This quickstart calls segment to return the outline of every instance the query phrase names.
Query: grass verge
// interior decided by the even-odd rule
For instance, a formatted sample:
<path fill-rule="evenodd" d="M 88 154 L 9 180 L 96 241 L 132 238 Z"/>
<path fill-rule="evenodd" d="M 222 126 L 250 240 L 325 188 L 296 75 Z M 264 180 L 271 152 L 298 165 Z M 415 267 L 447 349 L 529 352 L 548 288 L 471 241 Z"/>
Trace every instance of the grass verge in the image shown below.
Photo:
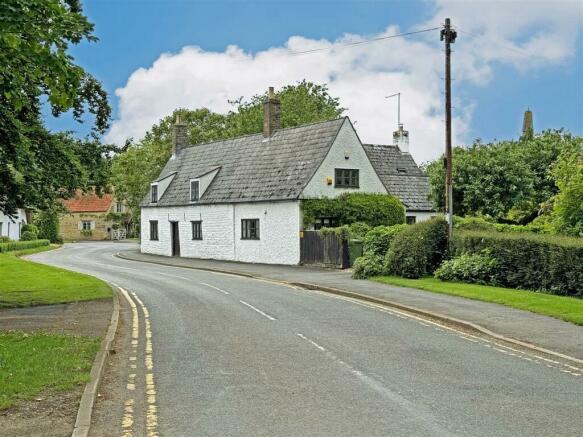
<path fill-rule="evenodd" d="M 392 276 L 378 276 L 370 279 L 377 282 L 399 286 L 413 288 L 488 302 L 500 304 L 549 316 L 583 326 L 583 300 L 571 297 L 559 296 L 535 292 L 483 285 L 444 281 L 433 278 L 410 279 Z"/>
<path fill-rule="evenodd" d="M 110 297 L 112 293 L 110 287 L 99 279 L 86 275 L 58 268 L 20 259 L 14 256 L 15 252 L 7 254 L 0 254 L 0 308 L 19 307 L 53 304 L 92 300 Z M 41 248 L 30 249 L 36 251 Z"/>
<path fill-rule="evenodd" d="M 89 378 L 89 373 L 95 356 L 100 347 L 100 338 L 36 333 L 38 334 L 27 334 L 19 332 L 0 332 L 0 409 L 8 408 L 17 401 L 31 399 L 40 393 L 46 391 L 61 391 L 70 389 L 79 384 L 86 383 Z"/>

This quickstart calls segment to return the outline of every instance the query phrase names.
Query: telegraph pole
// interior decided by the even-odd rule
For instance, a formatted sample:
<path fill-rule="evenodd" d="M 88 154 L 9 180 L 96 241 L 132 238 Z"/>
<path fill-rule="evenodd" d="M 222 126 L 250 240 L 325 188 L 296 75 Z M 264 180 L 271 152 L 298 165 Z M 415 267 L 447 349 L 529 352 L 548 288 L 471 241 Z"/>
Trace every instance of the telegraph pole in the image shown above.
<path fill-rule="evenodd" d="M 440 36 L 441 41 L 445 41 L 445 114 L 446 118 L 445 141 L 445 212 L 448 223 L 448 232 L 449 238 L 451 241 L 453 222 L 452 175 L 452 142 L 451 119 L 451 51 L 450 44 L 455 42 L 457 36 L 457 32 L 451 29 L 450 19 L 446 17 L 444 27 L 441 31 Z"/>

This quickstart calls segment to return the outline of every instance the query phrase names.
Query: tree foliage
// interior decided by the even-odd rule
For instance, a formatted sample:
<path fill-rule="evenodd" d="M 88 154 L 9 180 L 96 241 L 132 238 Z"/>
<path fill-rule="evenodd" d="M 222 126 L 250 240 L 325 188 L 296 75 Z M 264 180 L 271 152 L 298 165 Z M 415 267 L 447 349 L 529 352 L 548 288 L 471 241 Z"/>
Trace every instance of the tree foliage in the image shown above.
<path fill-rule="evenodd" d="M 205 108 L 192 110 L 179 108 L 155 125 L 146 133 L 143 139 L 137 142 L 129 141 L 115 159 L 113 165 L 112 183 L 116 188 L 116 195 L 125 200 L 135 217 L 139 217 L 139 204 L 147 192 L 151 181 L 158 176 L 171 155 L 172 126 L 178 114 L 188 128 L 188 137 L 190 144 L 197 144 L 261 132 L 263 120 L 263 103 L 266 95 L 256 95 L 247 100 L 240 99 L 231 103 L 236 107 L 227 114 L 217 114 Z M 337 118 L 341 115 L 344 109 L 340 107 L 338 99 L 330 96 L 326 85 L 318 85 L 305 81 L 284 87 L 278 94 L 281 104 L 281 120 L 282 128 Z"/>
<path fill-rule="evenodd" d="M 84 40 L 94 41 L 93 26 L 85 17 L 77 0 L 6 0 L 0 3 L 0 119 L 0 210 L 12 215 L 18 207 L 34 207 L 41 208 L 52 201 L 61 189 L 65 195 L 73 185 L 81 186 L 91 178 L 84 178 L 90 170 L 82 165 L 88 154 L 76 155 L 76 150 L 68 139 L 48 133 L 41 120 L 41 106 L 45 99 L 55 117 L 70 110 L 75 120 L 82 121 L 83 113 L 88 112 L 94 117 L 94 134 L 102 132 L 108 127 L 110 112 L 106 94 L 97 80 L 76 64 L 67 51 L 71 44 L 77 44 Z"/>
<path fill-rule="evenodd" d="M 552 168 L 552 173 L 556 181 L 559 191 L 554 200 L 554 208 L 552 216 L 555 228 L 560 232 L 572 235 L 583 236 L 583 137 L 576 143 L 572 143 L 563 150 L 559 158 Z"/>
<path fill-rule="evenodd" d="M 562 150 L 582 141 L 580 137 L 574 137 L 562 130 L 549 130 L 533 136 L 525 136 L 517 141 L 502 141 L 486 144 L 477 141 L 468 148 L 456 147 L 453 152 L 453 177 L 454 181 L 453 196 L 454 214 L 462 216 L 471 215 L 484 215 L 493 217 L 496 221 L 508 221 L 523 224 L 530 222 L 538 215 L 542 205 L 558 193 L 558 185 L 551 169 Z M 426 166 L 432 188 L 431 197 L 437 208 L 444 208 L 444 172 L 442 159 L 438 159 Z"/>

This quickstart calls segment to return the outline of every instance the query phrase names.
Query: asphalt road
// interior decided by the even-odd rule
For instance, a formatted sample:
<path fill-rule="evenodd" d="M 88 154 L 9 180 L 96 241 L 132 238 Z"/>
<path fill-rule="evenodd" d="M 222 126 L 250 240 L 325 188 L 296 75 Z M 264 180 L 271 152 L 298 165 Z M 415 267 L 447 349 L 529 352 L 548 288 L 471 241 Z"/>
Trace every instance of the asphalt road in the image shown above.
<path fill-rule="evenodd" d="M 144 394 L 130 394 L 136 373 L 128 375 L 128 399 L 120 399 L 130 420 L 125 420 L 125 427 L 137 427 L 136 435 L 187 436 L 312 436 L 441 436 L 581 436 L 583 432 L 583 371 L 396 312 L 312 291 L 300 290 L 273 283 L 214 273 L 114 259 L 113 253 L 131 247 L 120 243 L 80 243 L 67 245 L 62 249 L 35 255 L 34 260 L 96 275 L 121 286 L 134 303 L 139 335 L 132 347 L 140 349 L 128 367 L 145 367 Z"/>

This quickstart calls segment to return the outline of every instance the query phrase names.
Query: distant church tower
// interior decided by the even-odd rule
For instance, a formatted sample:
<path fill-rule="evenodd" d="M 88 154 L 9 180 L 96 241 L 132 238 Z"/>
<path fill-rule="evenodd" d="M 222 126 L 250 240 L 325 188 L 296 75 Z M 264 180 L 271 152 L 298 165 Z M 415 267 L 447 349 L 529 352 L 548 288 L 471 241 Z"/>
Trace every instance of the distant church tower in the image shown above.
<path fill-rule="evenodd" d="M 533 138 L 534 133 L 533 124 L 533 115 L 531 110 L 527 109 L 524 113 L 522 132 L 522 138 L 527 139 Z"/>

